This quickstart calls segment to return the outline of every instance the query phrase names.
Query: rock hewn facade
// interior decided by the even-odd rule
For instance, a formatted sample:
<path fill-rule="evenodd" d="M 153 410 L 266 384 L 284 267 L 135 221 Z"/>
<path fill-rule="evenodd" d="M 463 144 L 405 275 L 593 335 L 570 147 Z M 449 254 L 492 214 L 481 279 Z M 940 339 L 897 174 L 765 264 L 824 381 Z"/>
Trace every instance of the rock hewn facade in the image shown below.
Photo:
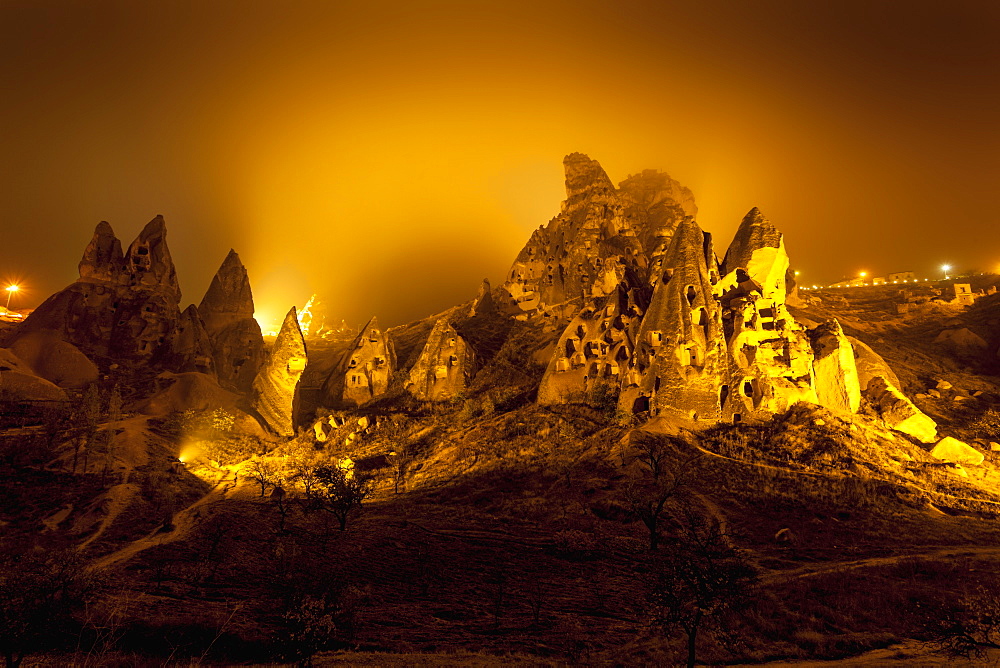
<path fill-rule="evenodd" d="M 396 362 L 394 348 L 391 341 L 378 326 L 377 318 L 373 317 L 362 329 L 327 379 L 324 385 L 325 404 L 332 407 L 351 407 L 361 405 L 385 393 L 388 387 L 395 369 Z"/>
<path fill-rule="evenodd" d="M 471 349 L 450 323 L 440 318 L 435 324 L 418 359 L 410 371 L 407 390 L 417 398 L 424 401 L 447 401 L 464 392 L 473 370 L 474 356 Z"/>
<path fill-rule="evenodd" d="M 130 360 L 147 364 L 169 364 L 174 358 L 174 337 L 181 314 L 179 309 L 180 289 L 167 245 L 165 223 L 160 215 L 147 224 L 125 253 L 106 221 L 98 225 L 80 263 L 81 277 L 68 287 L 50 297 L 30 315 L 19 329 L 13 342 L 38 330 L 53 331 L 90 357 Z"/>
<path fill-rule="evenodd" d="M 272 348 L 264 364 L 253 381 L 251 404 L 254 411 L 259 415 L 270 430 L 280 436 L 293 436 L 295 432 L 294 417 L 298 402 L 298 382 L 307 362 L 307 354 L 305 341 L 298 323 L 296 310 L 293 306 L 286 315 Z"/>

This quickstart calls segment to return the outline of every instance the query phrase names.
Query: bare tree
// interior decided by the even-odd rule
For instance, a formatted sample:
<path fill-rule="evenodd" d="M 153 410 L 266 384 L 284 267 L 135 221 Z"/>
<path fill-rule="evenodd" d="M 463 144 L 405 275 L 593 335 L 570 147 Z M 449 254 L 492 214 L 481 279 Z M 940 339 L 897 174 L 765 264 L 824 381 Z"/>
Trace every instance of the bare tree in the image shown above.
<path fill-rule="evenodd" d="M 957 601 L 957 605 L 946 605 L 942 604 L 931 606 L 932 612 L 925 629 L 932 642 L 951 656 L 967 659 L 984 659 L 990 651 L 1000 649 L 1000 597 L 994 588 L 980 585 L 974 590 L 964 595 Z"/>
<path fill-rule="evenodd" d="M 319 507 L 334 515 L 338 519 L 340 531 L 345 531 L 349 516 L 361 508 L 363 502 L 373 491 L 371 478 L 334 464 L 317 467 L 315 472 L 317 483 L 313 499 Z"/>
<path fill-rule="evenodd" d="M 717 523 L 705 519 L 686 509 L 674 523 L 672 536 L 665 549 L 654 559 L 648 598 L 654 622 L 666 631 L 680 629 L 686 637 L 687 657 L 686 666 L 695 666 L 698 633 L 708 622 L 717 622 L 729 615 L 738 614 L 752 602 L 757 576 L 741 551 L 734 548 Z"/>
<path fill-rule="evenodd" d="M 279 481 L 280 467 L 272 461 L 259 457 L 254 457 L 247 469 L 249 477 L 260 485 L 260 497 L 263 498 L 268 486 L 276 486 Z"/>

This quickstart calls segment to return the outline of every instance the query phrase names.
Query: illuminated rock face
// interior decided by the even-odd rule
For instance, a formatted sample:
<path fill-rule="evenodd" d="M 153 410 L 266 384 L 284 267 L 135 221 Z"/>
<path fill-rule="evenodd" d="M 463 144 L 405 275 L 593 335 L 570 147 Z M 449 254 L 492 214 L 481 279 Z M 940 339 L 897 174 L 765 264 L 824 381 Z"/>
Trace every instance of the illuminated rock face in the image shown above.
<path fill-rule="evenodd" d="M 296 310 L 293 306 L 286 316 L 271 350 L 263 366 L 253 380 L 251 406 L 262 419 L 270 430 L 281 436 L 291 436 L 295 435 L 294 416 L 298 401 L 298 382 L 307 362 L 307 355 L 305 343 L 297 318 Z"/>
<path fill-rule="evenodd" d="M 921 412 L 905 395 L 892 385 L 888 384 L 884 378 L 876 377 L 870 381 L 865 393 L 875 406 L 882 419 L 887 425 L 896 430 L 912 436 L 925 443 L 933 443 L 937 437 L 936 423 L 929 417 Z"/>
<path fill-rule="evenodd" d="M 477 294 L 469 313 L 469 317 L 482 316 L 490 316 L 498 313 L 498 308 L 492 297 L 490 283 L 488 279 L 484 279 Z"/>
<path fill-rule="evenodd" d="M 503 287 L 517 304 L 523 318 L 535 312 L 569 318 L 590 299 L 599 299 L 610 295 L 624 279 L 636 286 L 649 275 L 649 256 L 665 247 L 674 228 L 687 209 L 694 211 L 693 199 L 688 191 L 665 175 L 652 172 L 628 179 L 622 185 L 622 190 L 616 189 L 598 162 L 578 152 L 564 158 L 566 197 L 560 214 L 534 232 L 512 266 Z M 674 200 L 672 193 L 684 199 L 683 205 Z"/>
<path fill-rule="evenodd" d="M 854 352 L 838 321 L 834 319 L 809 331 L 815 356 L 813 364 L 816 392 L 819 403 L 828 408 L 852 413 L 856 413 L 860 405 L 861 392 Z"/>
<path fill-rule="evenodd" d="M 651 416 L 661 416 L 693 421 L 719 421 L 728 400 L 729 363 L 723 334 L 721 309 L 713 294 L 713 277 L 717 275 L 717 267 L 710 239 L 693 220 L 688 219 L 679 224 L 664 258 L 663 268 L 656 281 L 650 305 L 642 321 L 619 401 L 620 410 L 630 412 L 648 411 Z"/>
<path fill-rule="evenodd" d="M 579 401 L 615 401 L 620 387 L 625 379 L 638 335 L 639 326 L 646 306 L 643 292 L 638 289 L 629 290 L 623 282 L 608 296 L 582 309 L 564 330 L 558 341 L 555 352 L 549 362 L 538 391 L 538 403 L 547 405 Z"/>
<path fill-rule="evenodd" d="M 806 332 L 788 312 L 786 304 L 786 276 L 789 264 L 781 233 L 755 207 L 743 219 L 721 265 L 721 277 L 714 290 L 721 306 L 726 340 L 731 359 L 731 397 L 737 400 L 726 416 L 734 421 L 750 416 L 761 417 L 785 410 L 798 401 L 819 402 L 813 387 L 813 352 Z"/>
<path fill-rule="evenodd" d="M 385 393 L 389 386 L 396 363 L 394 348 L 390 340 L 378 326 L 377 319 L 373 317 L 360 332 L 328 378 L 324 386 L 325 403 L 332 407 L 352 407 L 361 405 Z"/>
<path fill-rule="evenodd" d="M 436 322 L 418 359 L 410 371 L 407 389 L 417 398 L 424 401 L 447 401 L 463 393 L 471 376 L 473 361 L 473 354 L 466 342 L 446 320 L 442 319 Z"/>
<path fill-rule="evenodd" d="M 175 357 L 173 346 L 180 314 L 179 304 L 180 292 L 174 268 L 166 242 L 166 231 L 162 217 L 156 216 L 144 229 L 123 255 L 119 255 L 120 245 L 107 223 L 99 223 L 80 263 L 81 277 L 65 289 L 51 296 L 28 317 L 17 333 L 18 338 L 40 330 L 51 330 L 89 356 L 141 362 L 156 365 L 167 365 Z"/>
<path fill-rule="evenodd" d="M 263 338 L 259 325 L 254 318 L 254 302 L 247 272 L 236 251 L 230 250 L 211 283 L 198 309 L 211 342 L 215 370 L 222 385 L 232 387 L 243 392 L 248 391 L 265 358 Z"/>

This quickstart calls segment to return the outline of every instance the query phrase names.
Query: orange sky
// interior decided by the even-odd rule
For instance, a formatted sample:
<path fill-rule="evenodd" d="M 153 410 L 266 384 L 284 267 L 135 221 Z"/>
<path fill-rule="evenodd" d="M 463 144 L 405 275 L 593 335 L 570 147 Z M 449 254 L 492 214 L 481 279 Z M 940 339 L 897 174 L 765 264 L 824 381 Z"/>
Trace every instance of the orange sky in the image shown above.
<path fill-rule="evenodd" d="M 106 218 L 126 244 L 154 214 L 164 214 L 186 302 L 197 302 L 230 246 L 240 253 L 251 275 L 259 311 L 277 316 L 317 291 L 335 314 L 355 324 L 373 314 L 390 325 L 421 317 L 472 297 L 483 276 L 499 281 L 533 229 L 557 213 L 562 194 L 561 158 L 577 150 L 599 160 L 615 182 L 644 168 L 661 168 L 694 190 L 703 227 L 718 234 L 721 253 L 746 210 L 758 205 L 786 234 L 786 244 L 805 283 L 832 281 L 861 270 L 933 272 L 941 263 L 986 269 L 1000 266 L 996 185 L 1000 178 L 1000 4 L 993 2 L 446 2 L 82 2 L 0 0 L 0 230 L 4 253 L 0 277 L 22 276 L 34 289 L 23 305 L 35 304 L 76 277 L 76 263 L 97 222 Z"/>

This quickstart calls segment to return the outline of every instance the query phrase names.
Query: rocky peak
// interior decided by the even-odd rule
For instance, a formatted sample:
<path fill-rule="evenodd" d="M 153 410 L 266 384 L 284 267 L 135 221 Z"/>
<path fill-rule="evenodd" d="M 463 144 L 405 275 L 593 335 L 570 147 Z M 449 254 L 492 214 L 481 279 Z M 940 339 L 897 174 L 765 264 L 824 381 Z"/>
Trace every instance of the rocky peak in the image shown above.
<path fill-rule="evenodd" d="M 238 321 L 253 318 L 255 308 L 248 274 L 237 253 L 231 249 L 210 284 L 198 308 L 208 331 L 214 333 Z"/>
<path fill-rule="evenodd" d="M 86 248 L 79 264 L 79 272 L 81 278 L 108 280 L 114 280 L 122 264 L 123 254 L 121 243 L 115 235 L 111 226 L 107 221 L 101 221 L 96 227 L 93 238 Z"/>
<path fill-rule="evenodd" d="M 650 261 L 650 266 L 659 265 L 675 229 L 685 217 L 694 217 L 698 214 L 693 195 L 690 190 L 671 178 L 667 173 L 649 169 L 631 176 L 619 183 L 619 195 L 625 208 L 624 212 Z"/>
<path fill-rule="evenodd" d="M 728 249 L 723 262 L 723 273 L 727 275 L 738 270 L 744 270 L 748 277 L 759 286 L 764 297 L 784 301 L 786 288 L 785 277 L 790 264 L 785 250 L 781 233 L 755 206 L 743 219 Z"/>
<path fill-rule="evenodd" d="M 267 360 L 253 381 L 253 393 L 252 406 L 274 433 L 284 436 L 294 436 L 294 413 L 298 398 L 298 382 L 307 362 L 306 344 L 299 325 L 295 307 L 292 307 L 285 317 Z"/>
<path fill-rule="evenodd" d="M 614 185 L 598 161 L 590 159 L 587 155 L 580 153 L 571 153 L 564 158 L 565 182 L 568 203 L 595 190 L 614 189 Z"/>
<path fill-rule="evenodd" d="M 158 215 L 146 225 L 125 253 L 123 278 L 130 287 L 145 287 L 162 290 L 176 303 L 180 303 L 180 290 L 174 266 L 166 241 L 166 226 L 162 215 Z"/>

